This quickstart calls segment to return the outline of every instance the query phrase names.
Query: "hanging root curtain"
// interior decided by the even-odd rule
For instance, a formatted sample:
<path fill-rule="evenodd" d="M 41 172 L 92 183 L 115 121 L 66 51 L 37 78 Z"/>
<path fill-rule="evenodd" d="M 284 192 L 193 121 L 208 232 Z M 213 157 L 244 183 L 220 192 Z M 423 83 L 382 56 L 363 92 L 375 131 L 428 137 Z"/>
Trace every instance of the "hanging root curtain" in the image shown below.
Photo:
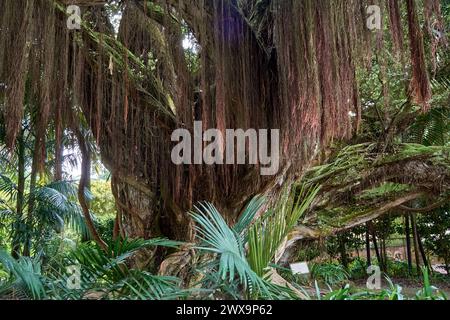
<path fill-rule="evenodd" d="M 156 0 L 152 1 L 122 0 L 120 25 L 116 34 L 107 1 L 0 0 L 0 102 L 6 128 L 8 146 L 13 149 L 20 127 L 25 103 L 35 103 L 39 108 L 34 124 L 38 133 L 40 158 L 44 160 L 46 130 L 51 123 L 61 130 L 88 125 L 99 146 L 103 161 L 113 174 L 113 189 L 120 212 L 117 226 L 126 236 L 146 238 L 161 235 L 184 240 L 192 239 L 192 223 L 186 212 L 195 202 L 205 200 L 213 202 L 230 222 L 234 222 L 250 198 L 259 193 L 275 195 L 283 184 L 289 184 L 303 174 L 322 147 L 335 140 L 348 138 L 357 130 L 361 113 L 355 69 L 371 60 L 371 52 L 380 48 L 375 43 L 383 31 L 368 31 L 366 7 L 374 1 L 356 0 Z M 171 161 L 171 133 L 178 128 L 193 130 L 194 120 L 203 121 L 204 129 L 281 129 L 281 157 L 279 175 L 262 177 L 258 166 L 240 165 L 197 165 L 175 166 Z M 395 49 L 400 53 L 409 46 L 411 67 L 409 71 L 411 100 L 427 109 L 431 95 L 419 14 L 424 6 L 420 0 L 376 0 L 386 14 Z M 67 29 L 66 7 L 70 4 L 80 5 L 83 17 L 80 31 Z M 439 19 L 439 1 L 425 1 L 427 26 Z M 187 33 L 198 48 L 194 58 L 187 56 L 182 44 Z M 401 9 L 406 9 L 407 15 L 401 16 Z"/>

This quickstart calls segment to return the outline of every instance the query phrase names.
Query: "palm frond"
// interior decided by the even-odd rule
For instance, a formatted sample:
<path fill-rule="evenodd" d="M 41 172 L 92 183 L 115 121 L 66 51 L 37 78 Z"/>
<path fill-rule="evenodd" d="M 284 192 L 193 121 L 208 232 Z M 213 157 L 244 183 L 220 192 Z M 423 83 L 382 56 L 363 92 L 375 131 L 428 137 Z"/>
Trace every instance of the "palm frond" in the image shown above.
<path fill-rule="evenodd" d="M 60 299 L 85 299 L 93 294 L 100 299 L 133 299 L 152 300 L 173 299 L 186 296 L 186 292 L 180 289 L 180 279 L 173 277 L 158 276 L 141 270 L 130 269 L 127 260 L 140 250 L 151 247 L 159 246 L 178 247 L 181 243 L 164 239 L 136 240 L 123 239 L 109 243 L 107 252 L 96 246 L 86 244 L 80 246 L 69 254 L 64 260 L 63 265 L 57 264 L 52 273 L 55 280 L 52 292 Z M 76 290 L 69 290 L 66 285 L 71 275 L 67 274 L 64 266 L 78 266 L 80 270 L 80 288 Z"/>
<path fill-rule="evenodd" d="M 256 215 L 260 210 L 265 202 L 265 201 L 264 197 L 258 196 L 254 198 L 253 198 L 248 205 L 241 216 L 239 220 L 232 229 L 238 234 L 241 234 L 247 231 L 249 226 L 253 221 Z"/>
<path fill-rule="evenodd" d="M 252 270 L 246 258 L 243 242 L 241 236 L 228 226 L 224 219 L 213 205 L 208 203 L 201 203 L 191 214 L 196 224 L 197 238 L 201 241 L 201 245 L 197 249 L 219 255 L 217 260 L 213 261 L 209 266 L 208 270 L 213 270 L 217 269 L 218 274 L 217 278 L 228 284 L 233 284 L 237 280 L 240 285 L 244 287 L 252 297 L 269 297 L 275 299 L 279 299 L 285 296 L 284 288 L 280 288 L 272 284 Z"/>
<path fill-rule="evenodd" d="M 180 289 L 181 281 L 175 277 L 154 275 L 147 272 L 136 270 L 132 270 L 129 277 L 119 282 L 118 282 L 116 290 L 124 291 L 129 292 L 126 299 L 151 300 L 172 300 L 186 297 L 189 291 Z"/>
<path fill-rule="evenodd" d="M 20 289 L 33 299 L 43 299 L 46 295 L 45 287 L 41 273 L 41 265 L 38 258 L 20 257 L 17 261 L 6 252 L 0 249 L 0 262 L 6 270 L 10 273 L 11 277 L 8 284 L 1 286 L 0 295 L 9 289 Z"/>
<path fill-rule="evenodd" d="M 14 199 L 15 195 L 16 195 L 17 189 L 16 184 L 8 177 L 4 175 L 0 174 L 0 194 L 1 194 L 7 197 L 7 198 Z"/>
<path fill-rule="evenodd" d="M 36 188 L 32 194 L 27 197 L 33 196 L 36 204 L 35 216 L 39 222 L 47 225 L 60 232 L 64 229 L 66 225 L 76 231 L 84 237 L 89 238 L 90 236 L 85 219 L 77 202 L 76 195 L 76 188 L 73 184 L 66 182 L 55 182 L 48 185 Z"/>
<path fill-rule="evenodd" d="M 273 209 L 269 210 L 266 216 L 259 220 L 250 228 L 248 241 L 249 249 L 248 259 L 251 267 L 259 276 L 265 276 L 269 270 L 269 267 L 276 257 L 277 253 L 288 235 L 297 224 L 302 215 L 306 212 L 319 192 L 320 188 L 316 187 L 309 189 L 303 186 L 297 198 L 289 192 L 285 191 L 278 205 Z"/>

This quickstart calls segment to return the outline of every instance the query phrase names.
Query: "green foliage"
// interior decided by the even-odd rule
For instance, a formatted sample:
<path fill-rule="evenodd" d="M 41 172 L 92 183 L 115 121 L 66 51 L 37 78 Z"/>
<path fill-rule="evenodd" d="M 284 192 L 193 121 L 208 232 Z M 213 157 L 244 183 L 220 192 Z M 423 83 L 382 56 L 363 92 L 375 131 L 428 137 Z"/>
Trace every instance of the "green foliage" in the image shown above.
<path fill-rule="evenodd" d="M 292 197 L 287 191 L 283 196 L 281 201 L 272 208 L 263 210 L 264 199 L 258 197 L 252 200 L 234 227 L 230 228 L 215 207 L 207 203 L 200 205 L 192 215 L 194 220 L 197 224 L 197 236 L 201 243 L 197 249 L 215 254 L 217 258 L 209 257 L 208 262 L 199 267 L 204 277 L 202 287 L 234 299 L 241 297 L 254 298 L 287 299 L 296 297 L 292 289 L 273 284 L 270 278 L 278 251 L 282 246 L 289 233 L 309 207 L 317 194 L 319 187 L 310 189 L 301 189 L 299 193 Z M 254 219 L 258 213 L 262 214 L 258 219 Z"/>
<path fill-rule="evenodd" d="M 447 296 L 437 288 L 431 285 L 430 280 L 430 278 L 428 268 L 424 267 L 423 266 L 422 270 L 424 282 L 423 288 L 418 292 L 417 291 L 416 298 L 418 300 L 447 300 Z"/>
<path fill-rule="evenodd" d="M 350 276 L 350 278 L 354 280 L 359 279 L 363 279 L 367 278 L 367 262 L 364 260 L 360 258 L 356 258 L 349 264 L 348 268 L 348 272 Z"/>
<path fill-rule="evenodd" d="M 409 272 L 408 263 L 404 261 L 394 261 L 388 258 L 387 265 L 388 275 L 394 278 L 407 279 L 411 277 Z M 354 280 L 363 279 L 367 279 L 368 276 L 367 271 L 367 261 L 360 258 L 357 258 L 352 261 L 349 266 L 348 271 L 350 275 L 350 279 Z M 378 265 L 375 260 L 371 265 Z"/>
<path fill-rule="evenodd" d="M 300 219 L 310 207 L 320 188 L 307 189 L 303 186 L 298 195 L 293 196 L 289 193 L 285 192 L 278 204 L 274 209 L 270 209 L 263 218 L 256 221 L 250 229 L 249 236 L 249 262 L 253 270 L 260 276 L 264 276 L 267 272 L 268 265 L 273 262 L 281 245 L 288 235 L 297 224 Z"/>
<path fill-rule="evenodd" d="M 92 294 L 98 299 L 132 299 L 157 300 L 180 297 L 184 295 L 179 287 L 179 280 L 172 277 L 157 276 L 145 271 L 129 268 L 127 261 L 138 251 L 157 246 L 177 247 L 179 243 L 163 239 L 141 240 L 125 240 L 110 242 L 106 253 L 97 246 L 86 244 L 80 246 L 63 259 L 63 266 L 76 266 L 80 267 L 81 277 L 80 288 L 75 290 L 68 290 L 65 284 L 70 282 L 70 275 L 66 273 L 63 267 L 56 265 L 54 270 L 59 270 L 55 275 L 55 285 L 52 289 L 52 293 L 59 299 L 86 299 Z"/>
<path fill-rule="evenodd" d="M 92 201 L 90 202 L 91 210 L 99 219 L 106 219 L 115 217 L 117 210 L 115 204 L 115 200 L 111 190 L 111 182 L 103 180 L 93 180 L 91 183 L 90 191 L 92 195 Z"/>
<path fill-rule="evenodd" d="M 362 236 L 366 231 L 365 226 L 362 227 L 356 227 L 351 230 L 339 233 L 335 236 L 328 237 L 326 240 L 326 251 L 329 256 L 333 258 L 337 258 L 344 267 L 348 268 L 348 265 L 352 262 L 352 258 L 348 253 L 358 250 L 364 243 Z"/>
<path fill-rule="evenodd" d="M 364 291 L 352 289 L 351 285 L 348 284 L 337 290 L 331 290 L 327 293 L 323 293 L 316 281 L 315 286 L 316 292 L 314 297 L 310 297 L 311 299 L 324 300 L 387 300 L 391 301 L 408 300 L 447 300 L 446 295 L 438 289 L 430 284 L 428 272 L 427 268 L 423 268 L 423 277 L 424 281 L 423 288 L 413 297 L 406 296 L 403 292 L 403 288 L 397 284 L 393 283 L 392 279 L 385 277 L 388 287 L 379 291 Z"/>
<path fill-rule="evenodd" d="M 145 271 L 129 268 L 128 261 L 138 251 L 160 246 L 175 248 L 181 243 L 162 239 L 140 240 L 130 240 L 126 239 L 109 243 L 107 253 L 98 247 L 87 244 L 81 245 L 60 259 L 56 257 L 43 268 L 39 257 L 32 258 L 21 257 L 17 261 L 4 251 L 0 251 L 0 263 L 9 273 L 8 278 L 0 283 L 0 297 L 19 291 L 28 299 L 59 299 L 64 300 L 81 299 L 129 299 L 156 300 L 181 298 L 186 296 L 187 292 L 179 288 L 180 280 L 174 277 L 158 276 Z M 68 267 L 77 267 L 80 271 L 79 287 L 71 287 L 73 274 L 69 273 Z"/>
<path fill-rule="evenodd" d="M 406 261 L 396 261 L 388 260 L 387 263 L 387 269 L 390 276 L 397 278 L 409 278 L 410 274 L 408 264 Z"/>
<path fill-rule="evenodd" d="M 69 229 L 73 230 L 89 239 L 89 234 L 77 197 L 77 186 L 71 182 L 61 181 L 36 186 L 33 190 L 24 192 L 23 205 L 22 211 L 19 215 L 16 210 L 16 206 L 15 202 L 18 196 L 18 191 L 16 183 L 9 177 L 5 175 L 0 175 L 0 229 L 13 230 L 6 239 L 19 243 L 31 241 L 37 253 L 49 239 L 56 234 L 61 234 L 65 229 Z M 33 203 L 31 215 L 30 212 L 30 203 Z"/>
<path fill-rule="evenodd" d="M 101 236 L 101 238 L 107 242 L 109 242 L 113 241 L 113 237 L 114 229 L 116 218 L 114 217 L 102 217 L 95 220 L 95 226 L 99 235 Z"/>
<path fill-rule="evenodd" d="M 324 249 L 322 244 L 318 241 L 304 241 L 304 242 L 298 244 L 298 251 L 296 256 L 296 260 L 299 261 L 312 261 L 319 257 L 323 254 Z"/>
<path fill-rule="evenodd" d="M 0 250 L 0 263 L 9 274 L 5 282 L 0 277 L 0 297 L 6 294 L 11 294 L 11 292 L 18 291 L 26 298 L 33 299 L 40 299 L 47 298 L 41 273 L 41 265 L 38 258 L 21 257 L 17 260 L 16 260 L 3 250 Z"/>
<path fill-rule="evenodd" d="M 450 206 L 446 205 L 430 213 L 421 216 L 418 220 L 418 229 L 424 241 L 424 248 L 437 257 L 441 258 L 444 262 L 446 269 L 450 271 L 450 235 L 448 231 L 450 230 Z"/>
<path fill-rule="evenodd" d="M 419 108 L 411 103 L 407 95 L 404 66 L 389 51 L 391 46 L 388 42 L 384 54 L 373 56 L 373 68 L 357 70 L 360 85 L 363 120 L 361 130 L 350 146 L 335 145 L 338 150 L 328 163 L 309 170 L 306 174 L 307 182 L 298 193 L 284 193 L 276 205 L 263 210 L 264 198 L 256 197 L 248 206 L 237 223 L 231 228 L 217 209 L 209 203 L 200 204 L 192 214 L 196 227 L 198 243 L 188 272 L 194 279 L 197 272 L 201 274 L 197 289 L 184 290 L 180 279 L 133 268 L 133 259 L 138 253 L 152 251 L 159 246 L 177 249 L 180 243 L 162 239 L 142 240 L 112 239 L 116 208 L 109 181 L 93 180 L 88 195 L 95 224 L 101 236 L 108 244 L 106 252 L 88 240 L 79 245 L 73 239 L 89 240 L 89 235 L 77 199 L 77 186 L 71 182 L 51 182 L 54 166 L 55 133 L 50 124 L 45 148 L 44 171 L 37 185 L 30 188 L 29 170 L 32 166 L 36 137 L 34 131 L 39 105 L 25 101 L 25 114 L 19 139 L 25 149 L 21 157 L 17 149 L 11 151 L 0 147 L 0 246 L 8 250 L 0 250 L 0 297 L 13 294 L 21 299 L 180 299 L 191 297 L 246 299 L 252 298 L 289 299 L 297 298 L 291 288 L 274 284 L 270 273 L 275 269 L 282 270 L 277 261 L 290 233 L 311 207 L 319 192 L 318 184 L 328 184 L 329 202 L 322 201 L 315 207 L 317 219 L 313 219 L 313 226 L 342 227 L 347 222 L 370 212 L 386 199 L 390 200 L 416 189 L 415 183 L 401 183 L 401 177 L 388 182 L 380 181 L 388 178 L 373 174 L 410 160 L 425 159 L 427 165 L 449 170 L 449 104 L 449 54 L 438 50 L 438 69 L 432 82 L 434 94 L 431 111 L 419 115 Z M 360 299 L 399 300 L 410 299 L 402 293 L 402 288 L 387 277 L 388 287 L 378 292 L 358 291 L 348 284 L 349 279 L 366 277 L 366 263 L 361 259 L 353 259 L 349 253 L 362 247 L 365 228 L 358 227 L 326 239 L 327 254 L 341 263 L 317 263 L 312 266 L 312 276 L 316 282 L 316 296 L 310 299 L 327 300 L 356 300 Z M 119 73 L 125 73 L 139 92 L 143 102 L 170 118 L 177 117 L 172 109 L 176 97 L 164 94 L 165 80 L 155 74 L 158 68 L 157 58 L 151 51 L 138 57 L 126 48 L 115 35 L 100 34 L 88 16 L 83 21 L 84 36 L 94 43 L 103 42 L 106 55 Z M 419 218 L 418 227 L 427 252 L 443 259 L 449 270 L 450 261 L 449 206 Z M 183 51 L 196 86 L 201 72 L 199 49 L 189 27 L 183 22 L 181 35 L 191 40 L 194 46 Z M 396 219 L 387 217 L 374 222 L 375 236 L 383 245 L 398 228 Z M 413 298 L 419 300 L 446 300 L 445 295 L 433 286 L 427 269 L 423 269 L 424 286 Z M 258 22 L 269 20 L 269 1 L 257 1 L 256 7 L 262 6 L 249 17 L 249 22 L 260 41 Z M 19 175 L 16 164 L 23 159 L 27 176 L 22 210 L 17 211 Z M 321 244 L 308 244 L 297 257 L 301 260 L 312 260 L 323 254 Z M 32 257 L 13 258 L 7 253 L 13 244 L 22 245 L 32 243 Z M 385 256 L 390 276 L 403 277 L 408 275 L 407 263 L 388 260 Z M 72 276 L 67 269 L 68 265 L 79 267 L 81 272 L 80 288 L 68 288 Z M 109 17 L 121 10 L 119 2 L 113 1 L 106 6 Z M 368 177 L 376 182 L 359 192 L 353 192 Z M 0 114 L 0 142 L 4 140 L 4 120 Z M 149 8 L 157 14 L 164 13 L 157 5 L 149 3 Z M 74 144 L 65 131 L 63 145 Z M 329 286 L 327 293 L 321 293 L 319 283 Z M 448 21 L 450 5 L 444 9 Z M 349 199 L 350 203 L 337 203 L 341 199 Z M 201 92 L 195 87 L 194 100 Z M 58 4 L 57 9 L 64 13 L 65 8 Z M 82 41 L 78 33 L 73 40 Z M 97 146 L 92 142 L 90 149 L 95 150 Z M 87 126 L 85 118 L 79 120 Z M 76 162 L 73 158 L 64 161 Z M 345 190 L 338 189 L 344 184 Z"/>
<path fill-rule="evenodd" d="M 318 263 L 313 265 L 311 269 L 311 277 L 316 280 L 324 283 L 332 287 L 345 284 L 349 280 L 350 276 L 348 272 L 342 265 L 336 264 L 331 263 L 323 264 Z"/>
<path fill-rule="evenodd" d="M 77 201 L 77 187 L 73 184 L 66 182 L 55 182 L 44 186 L 37 187 L 31 195 L 35 202 L 35 211 L 33 216 L 35 217 L 35 228 L 43 227 L 41 228 L 51 227 L 55 231 L 59 233 L 67 226 L 77 231 L 81 234 L 88 234 L 84 218 Z"/>
<path fill-rule="evenodd" d="M 250 222 L 263 203 L 256 198 L 247 208 L 241 219 L 236 225 L 236 229 L 230 228 L 215 207 L 207 203 L 200 205 L 192 215 L 193 219 L 198 225 L 196 228 L 201 245 L 197 249 L 207 252 L 218 254 L 218 258 L 213 260 L 206 267 L 209 272 L 216 271 L 217 275 L 208 276 L 205 280 L 211 282 L 213 279 L 219 285 L 224 282 L 231 286 L 237 281 L 242 286 L 249 296 L 257 297 L 260 296 L 276 298 L 277 294 L 273 294 L 276 287 L 255 272 L 251 267 L 247 259 L 244 248 L 246 240 L 241 237 Z"/>

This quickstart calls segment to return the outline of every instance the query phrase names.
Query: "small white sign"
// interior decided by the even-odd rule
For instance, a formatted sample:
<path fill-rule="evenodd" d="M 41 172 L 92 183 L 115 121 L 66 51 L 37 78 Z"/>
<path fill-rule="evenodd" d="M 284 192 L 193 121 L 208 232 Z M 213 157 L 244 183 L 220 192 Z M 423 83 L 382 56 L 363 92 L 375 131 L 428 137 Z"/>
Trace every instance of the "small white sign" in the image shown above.
<path fill-rule="evenodd" d="M 306 275 L 310 273 L 308 265 L 306 262 L 300 262 L 302 263 L 298 263 L 292 264 L 290 266 L 292 271 L 294 275 L 298 275 L 298 274 L 302 275 Z"/>

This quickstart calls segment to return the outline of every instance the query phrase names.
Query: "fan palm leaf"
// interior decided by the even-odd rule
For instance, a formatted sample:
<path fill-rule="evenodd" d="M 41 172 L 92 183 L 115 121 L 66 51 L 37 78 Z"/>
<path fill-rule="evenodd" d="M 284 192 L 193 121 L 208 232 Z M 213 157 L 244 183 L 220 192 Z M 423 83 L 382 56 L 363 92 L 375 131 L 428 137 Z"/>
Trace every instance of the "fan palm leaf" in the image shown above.
<path fill-rule="evenodd" d="M 242 235 L 251 223 L 250 217 L 254 217 L 261 207 L 263 202 L 261 197 L 251 202 L 243 216 L 234 229 L 229 227 L 217 209 L 210 203 L 200 203 L 191 214 L 193 219 L 196 223 L 197 237 L 201 243 L 196 249 L 218 255 L 217 259 L 210 262 L 203 268 L 207 270 L 204 281 L 215 282 L 215 286 L 233 294 L 229 295 L 235 297 L 240 296 L 235 292 L 242 286 L 248 293 L 251 298 L 258 298 L 283 299 L 292 295 L 289 289 L 281 287 L 271 283 L 268 279 L 257 274 L 251 267 L 247 259 L 244 247 L 247 240 Z M 241 231 L 240 235 L 235 231 Z"/>

